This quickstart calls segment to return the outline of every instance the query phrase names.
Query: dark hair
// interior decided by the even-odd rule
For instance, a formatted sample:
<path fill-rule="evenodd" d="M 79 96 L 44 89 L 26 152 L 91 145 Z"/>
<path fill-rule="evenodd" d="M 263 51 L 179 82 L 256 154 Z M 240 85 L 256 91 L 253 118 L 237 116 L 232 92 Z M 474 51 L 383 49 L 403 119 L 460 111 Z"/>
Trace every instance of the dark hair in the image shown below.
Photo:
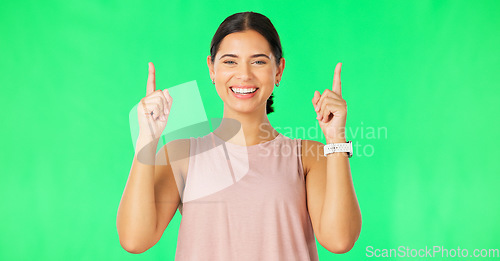
<path fill-rule="evenodd" d="M 223 38 L 229 34 L 249 30 L 254 30 L 256 31 L 266 38 L 271 48 L 272 53 L 276 59 L 277 66 L 279 66 L 283 53 L 278 33 L 269 19 L 265 16 L 259 13 L 253 12 L 239 12 L 241 13 L 236 13 L 228 17 L 221 23 L 214 36 L 211 42 L 210 54 L 212 63 L 215 61 L 215 57 Z M 274 111 L 272 106 L 273 102 L 273 94 L 271 94 L 267 101 L 266 108 L 266 113 L 268 114 Z"/>

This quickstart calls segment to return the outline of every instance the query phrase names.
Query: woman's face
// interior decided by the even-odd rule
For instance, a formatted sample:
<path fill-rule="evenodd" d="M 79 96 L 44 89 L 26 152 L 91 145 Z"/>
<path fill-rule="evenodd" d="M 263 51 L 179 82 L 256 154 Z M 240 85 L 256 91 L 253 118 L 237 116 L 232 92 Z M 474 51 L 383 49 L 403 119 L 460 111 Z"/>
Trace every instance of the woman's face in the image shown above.
<path fill-rule="evenodd" d="M 226 36 L 221 42 L 213 64 L 211 62 L 211 57 L 207 56 L 207 62 L 209 67 L 211 78 L 215 80 L 216 89 L 218 94 L 229 109 L 241 112 L 251 112 L 262 109 L 265 111 L 266 103 L 272 92 L 275 84 L 279 82 L 284 68 L 284 58 L 281 59 L 281 63 L 279 67 L 276 64 L 276 59 L 273 55 L 268 42 L 262 35 L 253 30 L 249 30 L 241 32 L 233 33 Z M 253 91 L 253 93 L 245 93 Z"/>

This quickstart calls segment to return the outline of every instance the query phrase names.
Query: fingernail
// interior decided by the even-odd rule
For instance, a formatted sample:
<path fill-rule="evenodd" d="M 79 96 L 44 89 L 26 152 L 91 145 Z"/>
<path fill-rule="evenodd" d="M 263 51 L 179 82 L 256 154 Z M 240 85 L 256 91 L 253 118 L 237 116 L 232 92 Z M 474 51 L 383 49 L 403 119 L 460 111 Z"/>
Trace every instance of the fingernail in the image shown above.
<path fill-rule="evenodd" d="M 315 108 L 316 111 L 319 111 L 319 106 L 318 104 Z"/>
<path fill-rule="evenodd" d="M 318 112 L 317 114 L 317 118 L 315 118 L 319 120 L 320 118 L 320 116 Z"/>

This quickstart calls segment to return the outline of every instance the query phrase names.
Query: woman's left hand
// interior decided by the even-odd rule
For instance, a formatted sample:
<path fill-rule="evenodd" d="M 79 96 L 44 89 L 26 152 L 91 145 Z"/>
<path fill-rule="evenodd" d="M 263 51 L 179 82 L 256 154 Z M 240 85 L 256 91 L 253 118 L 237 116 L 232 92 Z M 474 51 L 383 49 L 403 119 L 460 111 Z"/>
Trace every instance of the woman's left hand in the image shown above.
<path fill-rule="evenodd" d="M 315 91 L 314 97 L 312 100 L 313 105 L 317 113 L 317 120 L 319 120 L 319 124 L 325 136 L 327 143 L 342 143 L 346 142 L 345 131 L 347 108 L 346 101 L 342 98 L 341 91 L 341 81 L 340 76 L 342 63 L 338 63 L 335 69 L 332 89 L 327 89 L 320 95 L 319 91 Z"/>

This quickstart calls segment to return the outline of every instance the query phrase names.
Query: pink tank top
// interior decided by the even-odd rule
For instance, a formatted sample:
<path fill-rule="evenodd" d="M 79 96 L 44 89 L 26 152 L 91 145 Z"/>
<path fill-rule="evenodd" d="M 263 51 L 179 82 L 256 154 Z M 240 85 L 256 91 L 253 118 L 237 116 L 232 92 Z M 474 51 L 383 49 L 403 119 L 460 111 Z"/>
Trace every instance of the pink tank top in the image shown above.
<path fill-rule="evenodd" d="M 273 140 L 251 146 L 242 146 L 226 142 L 212 133 L 198 138 L 190 138 L 190 155 L 188 171 L 184 188 L 181 192 L 181 204 L 179 208 L 182 215 L 178 236 L 175 261 L 185 261 L 215 260 L 220 261 L 269 261 L 318 260 L 316 243 L 306 204 L 305 181 L 300 153 L 301 147 L 301 139 L 292 139 L 280 134 Z"/>

